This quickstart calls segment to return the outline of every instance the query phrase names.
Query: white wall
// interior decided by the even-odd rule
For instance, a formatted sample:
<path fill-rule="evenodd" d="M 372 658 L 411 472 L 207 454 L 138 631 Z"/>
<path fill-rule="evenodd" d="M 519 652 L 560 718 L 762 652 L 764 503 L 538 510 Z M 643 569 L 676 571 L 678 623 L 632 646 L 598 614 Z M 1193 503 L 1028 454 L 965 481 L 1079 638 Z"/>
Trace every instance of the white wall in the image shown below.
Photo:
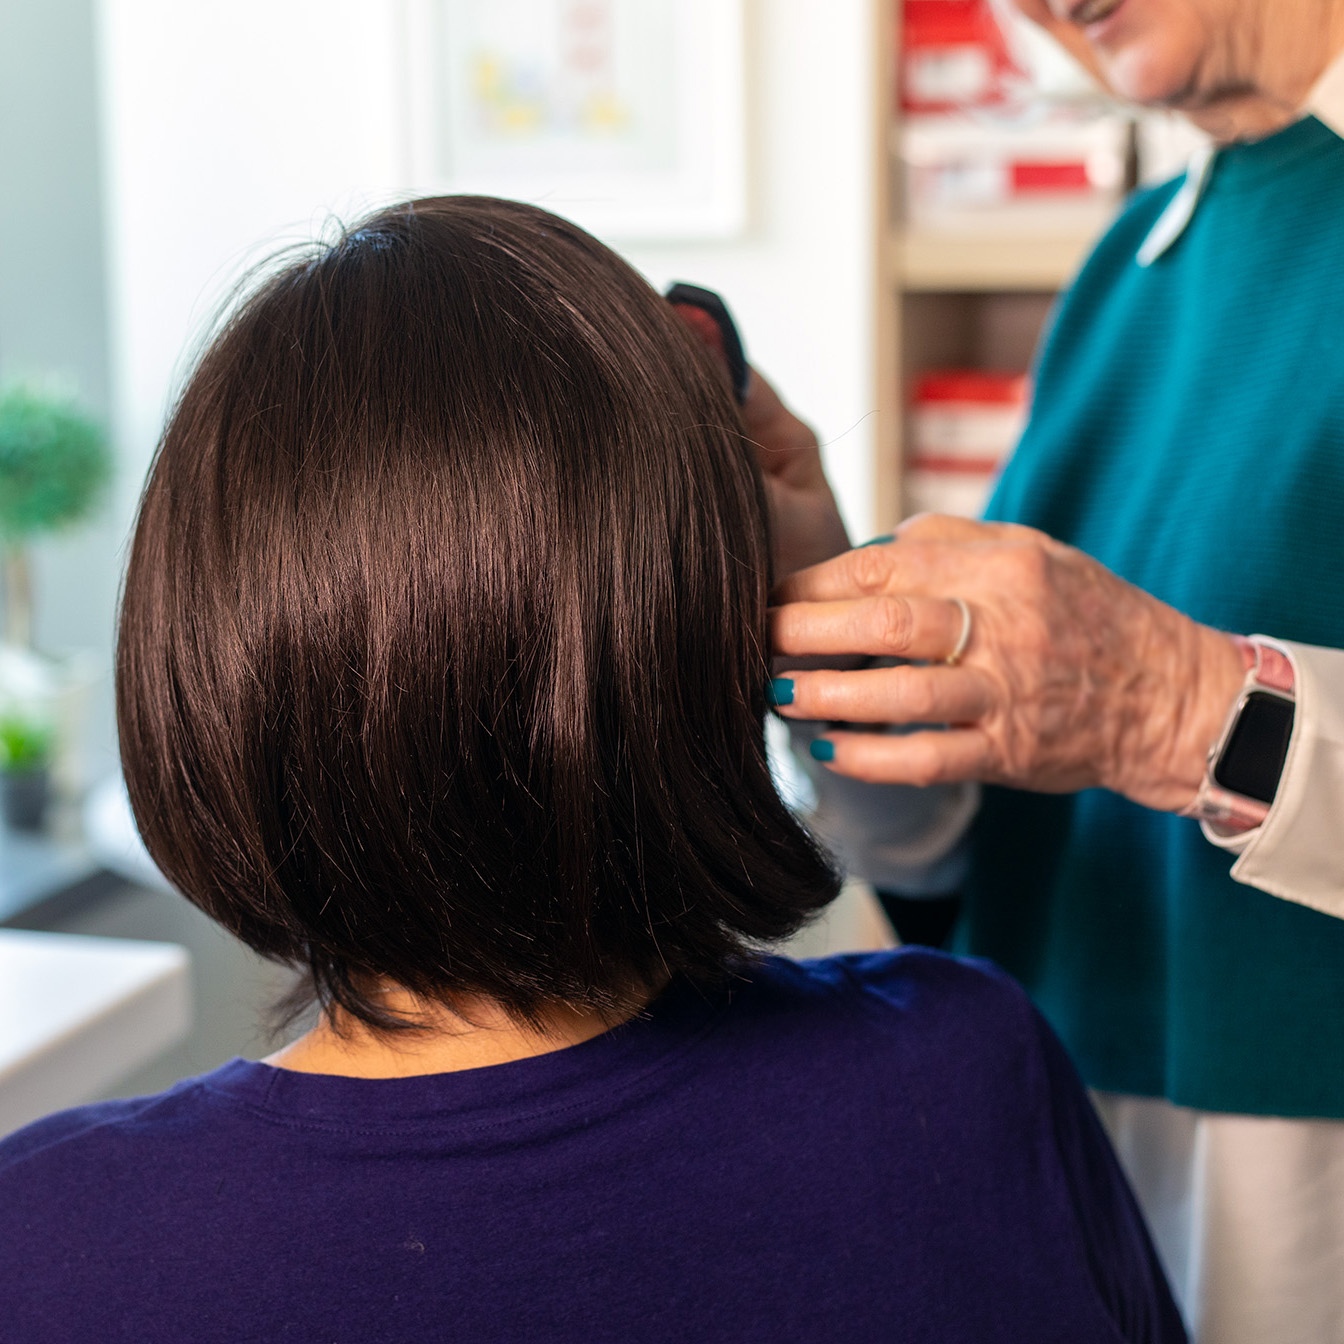
<path fill-rule="evenodd" d="M 103 126 L 111 310 L 113 398 L 128 491 L 121 506 L 128 517 L 194 341 L 244 270 L 285 242 L 310 238 L 334 213 L 348 217 L 396 188 L 398 123 L 390 22 L 380 22 L 378 0 L 236 0 L 226 6 L 169 0 L 99 0 L 104 106 Z"/>
<path fill-rule="evenodd" d="M 874 119 L 870 51 L 873 0 L 759 0 L 749 8 L 751 229 L 740 242 L 621 249 L 661 288 L 672 279 L 687 279 L 721 291 L 733 309 L 752 360 L 818 432 L 826 449 L 827 468 L 856 541 L 872 534 L 873 387 L 871 333 L 874 306 L 871 222 L 874 213 L 871 134 Z"/>
<path fill-rule="evenodd" d="M 179 0 L 100 0 L 114 404 L 123 459 L 121 514 L 127 521 L 182 364 L 183 351 L 243 269 L 282 241 L 310 237 L 333 212 L 347 219 L 365 206 L 415 188 L 404 180 L 396 0 L 234 0 L 226 6 Z M 870 69 L 871 0 L 749 0 L 754 215 L 748 236 L 727 243 L 624 249 L 656 283 L 680 277 L 721 289 L 739 317 L 751 355 L 828 442 L 828 462 L 856 533 L 869 532 L 870 415 Z"/>

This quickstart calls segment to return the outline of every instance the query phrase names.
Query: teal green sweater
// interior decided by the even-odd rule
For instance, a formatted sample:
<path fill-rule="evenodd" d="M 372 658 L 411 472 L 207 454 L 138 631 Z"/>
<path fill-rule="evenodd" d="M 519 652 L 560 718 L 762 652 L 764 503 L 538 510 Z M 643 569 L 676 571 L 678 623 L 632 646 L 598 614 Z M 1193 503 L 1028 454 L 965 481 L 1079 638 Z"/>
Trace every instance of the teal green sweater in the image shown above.
<path fill-rule="evenodd" d="M 1194 219 L 1172 249 L 1147 270 L 1135 264 L 1135 252 L 1176 189 L 1174 183 L 1137 196 L 1099 246 L 1062 302 L 1040 360 L 1030 425 L 989 506 L 988 517 L 1029 523 L 1087 551 L 1126 578 L 1203 623 L 1314 644 L 1344 647 L 1344 141 L 1310 118 L 1267 140 L 1222 152 Z M 1344 923 L 1230 880 L 1230 857 L 1207 842 L 1193 821 L 1151 812 L 1101 790 L 1060 798 L 990 789 L 977 829 L 961 946 L 999 962 L 1026 985 L 1067 1044 L 1089 1085 L 1229 1112 L 1344 1118 Z"/>

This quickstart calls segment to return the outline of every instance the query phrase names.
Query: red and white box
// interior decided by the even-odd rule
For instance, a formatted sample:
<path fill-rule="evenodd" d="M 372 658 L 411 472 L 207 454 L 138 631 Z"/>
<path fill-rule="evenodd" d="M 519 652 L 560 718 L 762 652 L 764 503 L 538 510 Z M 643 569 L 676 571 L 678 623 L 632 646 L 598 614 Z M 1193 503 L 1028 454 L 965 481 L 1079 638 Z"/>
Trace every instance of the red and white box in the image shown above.
<path fill-rule="evenodd" d="M 902 162 L 905 224 L 932 231 L 1023 229 L 1041 231 L 1099 228 L 1118 201 L 1125 180 L 1129 153 L 1129 123 L 1091 93 L 1048 94 L 1047 72 L 1033 64 L 1023 43 L 1026 20 L 1015 20 L 1012 34 L 1004 32 L 989 0 L 904 0 L 900 56 L 900 125 L 894 151 Z"/>
<path fill-rule="evenodd" d="M 1002 101 L 1011 80 L 1023 76 L 987 0 L 904 0 L 900 46 L 900 98 L 904 113 L 939 113 L 977 106 L 990 106 Z"/>
<path fill-rule="evenodd" d="M 912 118 L 903 125 L 899 148 L 904 170 L 905 216 L 909 225 L 928 229 L 1063 228 L 1075 219 L 1105 218 L 1118 202 L 1124 179 L 1128 132 L 1122 119 L 1094 115 L 1088 110 L 1059 108 L 1032 124 L 1019 126 L 983 120 L 967 113 Z"/>
<path fill-rule="evenodd" d="M 1030 398 L 1026 374 L 964 369 L 927 372 L 916 383 L 912 401 L 904 494 L 906 513 L 935 512 L 975 517 L 981 513 L 1003 462 L 1014 449 L 1025 422 Z"/>

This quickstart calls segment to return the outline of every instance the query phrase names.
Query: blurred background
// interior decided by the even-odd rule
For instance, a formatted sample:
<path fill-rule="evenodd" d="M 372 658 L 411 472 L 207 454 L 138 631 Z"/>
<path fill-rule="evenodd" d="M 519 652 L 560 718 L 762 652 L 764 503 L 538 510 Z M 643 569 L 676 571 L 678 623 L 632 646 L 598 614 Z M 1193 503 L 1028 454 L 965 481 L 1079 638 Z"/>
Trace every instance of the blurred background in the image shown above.
<path fill-rule="evenodd" d="M 1135 118 L 1111 105 L 1066 58 L 989 0 L 239 0 L 0 0 L 0 542 L 4 558 L 4 643 L 0 650 L 0 924 L 176 942 L 193 953 L 196 1023 L 151 1065 L 102 1086 L 125 1092 L 151 1088 L 237 1053 L 265 1053 L 260 1010 L 284 979 L 219 936 L 143 867 L 119 802 L 110 674 L 115 597 L 135 502 L 167 410 L 193 351 L 247 269 L 280 246 L 313 238 L 391 198 L 449 190 L 483 190 L 532 199 L 595 230 L 661 287 L 678 278 L 719 289 L 735 312 L 751 358 L 820 433 L 831 477 L 856 542 L 921 509 L 976 513 L 1023 420 L 1031 355 L 1054 299 L 1128 188 L 1181 169 L 1192 140 L 1162 117 Z M 851 893 L 802 950 L 871 945 L 890 936 L 861 893 Z"/>

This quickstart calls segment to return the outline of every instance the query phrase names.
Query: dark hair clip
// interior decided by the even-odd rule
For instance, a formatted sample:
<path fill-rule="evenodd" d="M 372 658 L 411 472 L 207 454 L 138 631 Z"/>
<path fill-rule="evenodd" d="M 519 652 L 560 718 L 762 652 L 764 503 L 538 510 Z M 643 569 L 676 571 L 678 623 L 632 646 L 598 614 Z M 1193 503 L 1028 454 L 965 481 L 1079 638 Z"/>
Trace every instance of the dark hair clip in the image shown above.
<path fill-rule="evenodd" d="M 740 404 L 745 401 L 749 382 L 749 370 L 742 342 L 736 325 L 723 299 L 714 291 L 682 282 L 676 282 L 666 292 L 666 299 L 683 314 L 698 333 L 716 345 L 727 366 L 735 399 Z M 696 314 L 704 314 L 712 320 L 717 337 L 696 319 Z"/>

